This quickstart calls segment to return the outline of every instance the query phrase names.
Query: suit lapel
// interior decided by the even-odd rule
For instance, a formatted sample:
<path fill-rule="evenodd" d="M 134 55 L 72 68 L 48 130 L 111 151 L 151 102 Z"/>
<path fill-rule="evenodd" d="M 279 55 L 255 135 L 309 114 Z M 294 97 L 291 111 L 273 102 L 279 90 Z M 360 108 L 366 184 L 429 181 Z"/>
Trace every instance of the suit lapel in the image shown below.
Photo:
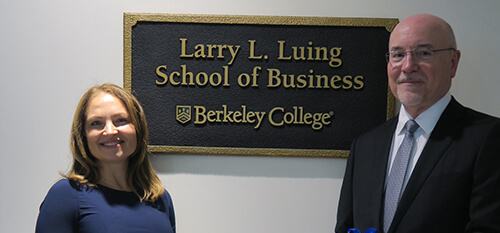
<path fill-rule="evenodd" d="M 405 189 L 396 212 L 389 232 L 394 232 L 395 228 L 399 223 L 405 214 L 430 174 L 446 151 L 454 140 L 456 134 L 463 128 L 463 123 L 459 121 L 463 111 L 463 108 L 453 97 L 450 103 L 441 116 L 424 148 Z"/>
<path fill-rule="evenodd" d="M 384 209 L 383 205 L 384 201 L 385 183 L 386 176 L 389 156 L 393 138 L 394 133 L 398 120 L 398 116 L 397 116 L 386 122 L 387 126 L 381 128 L 383 129 L 379 134 L 374 142 L 377 146 L 373 147 L 376 149 L 372 152 L 376 158 L 372 161 L 373 167 L 378 169 L 374 172 L 374 176 L 371 180 L 376 183 L 374 183 L 373 187 L 378 187 L 367 194 L 372 197 L 368 197 L 374 200 L 381 200 L 376 202 L 373 210 L 377 212 L 373 214 L 376 216 L 374 221 L 378 222 L 379 226 L 382 226 L 381 221 L 379 221 L 383 219 L 383 213 Z"/>

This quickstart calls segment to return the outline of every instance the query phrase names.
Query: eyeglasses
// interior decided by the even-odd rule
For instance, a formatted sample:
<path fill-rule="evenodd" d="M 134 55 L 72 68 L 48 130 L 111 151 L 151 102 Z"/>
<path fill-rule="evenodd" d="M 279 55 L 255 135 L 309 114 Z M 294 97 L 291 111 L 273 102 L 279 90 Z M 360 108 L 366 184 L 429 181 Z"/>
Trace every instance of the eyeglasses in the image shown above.
<path fill-rule="evenodd" d="M 396 66 L 400 65 L 402 61 L 408 53 L 414 54 L 413 55 L 417 62 L 429 62 L 433 60 L 434 54 L 435 53 L 443 51 L 451 50 L 455 51 L 457 49 L 453 48 L 449 48 L 433 50 L 431 48 L 427 47 L 423 47 L 421 48 L 417 48 L 410 51 L 399 50 L 395 50 L 391 51 L 386 54 L 386 61 L 389 62 L 394 66 Z"/>

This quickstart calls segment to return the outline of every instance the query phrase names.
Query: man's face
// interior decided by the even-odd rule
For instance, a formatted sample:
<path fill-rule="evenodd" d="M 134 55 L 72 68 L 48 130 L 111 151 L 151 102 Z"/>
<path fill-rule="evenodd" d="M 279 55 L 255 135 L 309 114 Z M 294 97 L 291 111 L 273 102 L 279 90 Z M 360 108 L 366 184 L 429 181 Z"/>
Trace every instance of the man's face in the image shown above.
<path fill-rule="evenodd" d="M 418 19 L 408 18 L 400 23 L 394 30 L 391 36 L 389 44 L 389 51 L 402 51 L 405 55 L 401 61 L 395 64 L 389 62 L 387 68 L 389 85 L 396 98 L 407 108 L 414 109 L 417 115 L 431 106 L 445 95 L 449 90 L 451 86 L 451 80 L 455 75 L 460 55 L 460 51 L 450 50 L 442 51 L 433 53 L 432 59 L 428 61 L 419 60 L 412 51 L 423 49 L 437 50 L 451 47 L 448 33 L 444 30 L 442 26 L 438 25 L 433 21 L 428 19 Z"/>

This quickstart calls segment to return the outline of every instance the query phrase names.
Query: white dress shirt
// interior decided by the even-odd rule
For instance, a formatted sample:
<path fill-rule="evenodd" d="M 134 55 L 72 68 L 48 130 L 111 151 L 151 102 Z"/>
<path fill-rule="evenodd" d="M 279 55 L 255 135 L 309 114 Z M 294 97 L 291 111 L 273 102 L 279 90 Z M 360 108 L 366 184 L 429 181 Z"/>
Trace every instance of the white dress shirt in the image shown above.
<path fill-rule="evenodd" d="M 403 191 L 409 179 L 431 134 L 441 115 L 451 100 L 451 96 L 448 92 L 446 95 L 429 108 L 420 114 L 415 120 L 420 127 L 414 132 L 414 138 L 415 140 L 412 151 L 410 155 L 408 167 L 406 173 L 405 179 L 403 182 Z M 406 122 L 412 118 L 406 111 L 403 104 L 400 109 L 398 121 L 394 134 L 389 159 L 389 164 L 387 172 L 387 177 L 390 172 L 398 149 L 402 143 L 405 133 L 403 129 Z"/>

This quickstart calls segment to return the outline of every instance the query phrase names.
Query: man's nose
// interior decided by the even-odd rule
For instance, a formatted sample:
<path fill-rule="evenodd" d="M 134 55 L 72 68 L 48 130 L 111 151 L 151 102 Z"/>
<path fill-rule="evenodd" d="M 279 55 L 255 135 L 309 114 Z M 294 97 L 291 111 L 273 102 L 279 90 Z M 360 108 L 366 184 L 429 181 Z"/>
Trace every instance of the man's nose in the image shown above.
<path fill-rule="evenodd" d="M 407 52 L 402 62 L 402 70 L 405 72 L 412 72 L 417 70 L 418 68 L 418 62 L 416 58 L 413 54 L 412 52 Z"/>

